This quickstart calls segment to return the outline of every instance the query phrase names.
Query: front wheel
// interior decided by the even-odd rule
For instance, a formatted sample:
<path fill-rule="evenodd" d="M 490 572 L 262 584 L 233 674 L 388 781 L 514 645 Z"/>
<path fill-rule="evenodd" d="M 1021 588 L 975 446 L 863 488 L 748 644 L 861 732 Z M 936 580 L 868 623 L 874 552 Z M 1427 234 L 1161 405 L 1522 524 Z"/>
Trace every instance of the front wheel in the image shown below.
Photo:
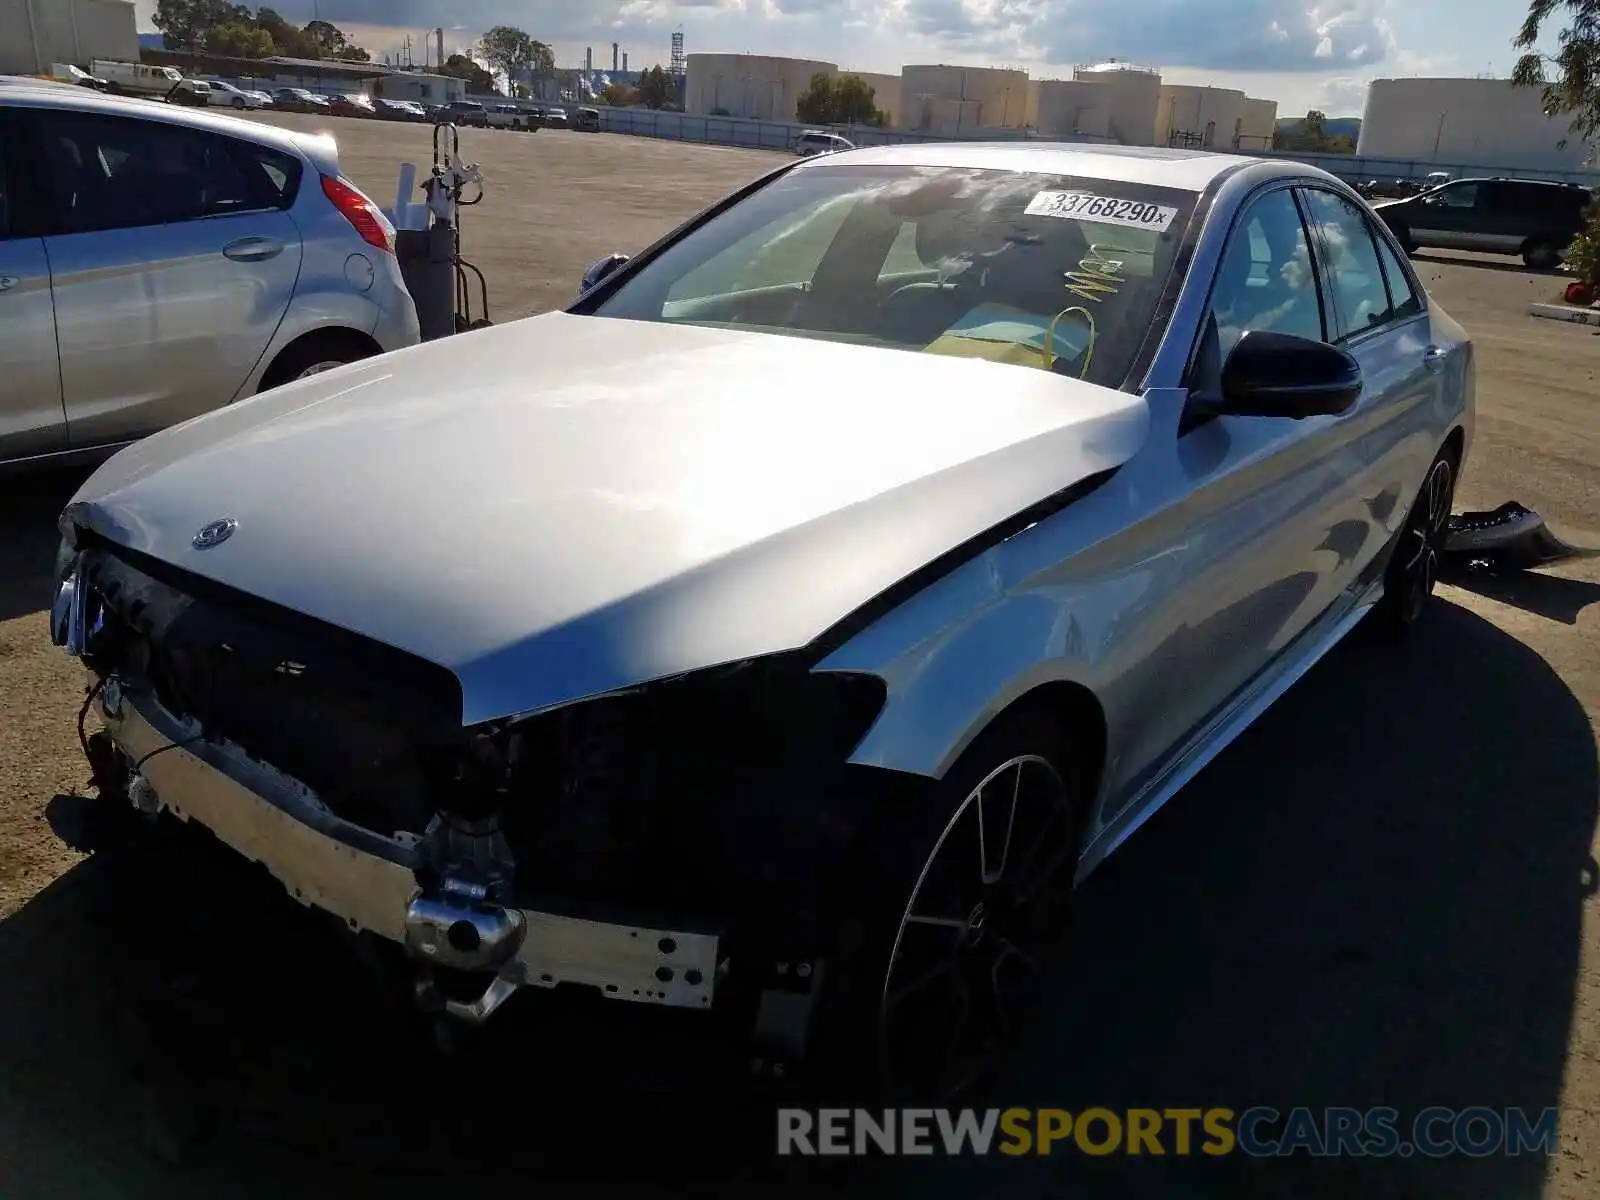
<path fill-rule="evenodd" d="M 243 110 L 248 106 L 242 97 L 235 97 L 232 101 L 232 107 L 237 110 Z"/>
<path fill-rule="evenodd" d="M 1403 633 L 1418 622 L 1426 611 L 1433 594 L 1439 571 L 1440 556 L 1448 530 L 1457 476 L 1457 460 L 1447 448 L 1434 459 L 1410 511 L 1385 573 L 1384 594 L 1378 608 L 1381 623 L 1390 634 Z"/>
<path fill-rule="evenodd" d="M 1523 257 L 1526 267 L 1535 270 L 1552 270 L 1560 263 L 1560 254 L 1555 245 L 1547 240 L 1535 239 L 1526 244 L 1523 251 Z"/>
<path fill-rule="evenodd" d="M 960 1098 L 991 1075 L 1030 1012 L 1045 959 L 1062 931 L 1075 873 L 1083 802 L 1083 782 L 1061 730 L 1042 709 L 1006 715 L 977 739 L 925 801 L 875 838 L 863 872 L 857 923 L 819 1003 L 812 1080 L 819 1086 L 867 1098 L 938 1103 Z"/>

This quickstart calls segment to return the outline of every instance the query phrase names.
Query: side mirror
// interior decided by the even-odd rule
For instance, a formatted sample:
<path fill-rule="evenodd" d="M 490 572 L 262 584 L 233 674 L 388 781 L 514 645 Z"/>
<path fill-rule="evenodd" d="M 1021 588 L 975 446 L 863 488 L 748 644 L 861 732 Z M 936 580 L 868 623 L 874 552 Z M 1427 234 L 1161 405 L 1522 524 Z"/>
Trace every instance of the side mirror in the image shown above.
<path fill-rule="evenodd" d="M 1297 419 L 1343 413 L 1359 398 L 1363 384 L 1360 366 L 1350 354 L 1337 346 L 1289 334 L 1260 330 L 1246 332 L 1230 352 L 1223 366 L 1221 380 L 1222 395 L 1221 414 Z"/>
<path fill-rule="evenodd" d="M 629 256 L 615 252 L 594 262 L 586 269 L 580 284 L 580 292 L 587 292 L 608 277 L 629 260 Z"/>

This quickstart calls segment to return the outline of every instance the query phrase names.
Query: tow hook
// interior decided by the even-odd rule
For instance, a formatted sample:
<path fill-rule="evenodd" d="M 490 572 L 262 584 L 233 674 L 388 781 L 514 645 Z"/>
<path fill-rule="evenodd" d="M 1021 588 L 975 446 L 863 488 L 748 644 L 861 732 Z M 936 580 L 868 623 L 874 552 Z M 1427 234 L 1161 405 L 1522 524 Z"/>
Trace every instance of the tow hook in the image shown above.
<path fill-rule="evenodd" d="M 520 912 L 487 901 L 487 890 L 481 885 L 447 877 L 438 893 L 419 893 L 409 905 L 405 923 L 405 948 L 414 958 L 434 966 L 472 972 L 497 971 L 518 951 L 526 928 Z"/>

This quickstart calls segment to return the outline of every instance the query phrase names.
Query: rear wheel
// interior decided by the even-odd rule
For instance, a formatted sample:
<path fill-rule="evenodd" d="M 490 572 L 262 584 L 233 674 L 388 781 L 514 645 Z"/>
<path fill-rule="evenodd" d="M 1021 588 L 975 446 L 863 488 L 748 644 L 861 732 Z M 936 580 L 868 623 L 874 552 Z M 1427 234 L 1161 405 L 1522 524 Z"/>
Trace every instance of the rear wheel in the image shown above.
<path fill-rule="evenodd" d="M 329 331 L 307 337 L 287 347 L 264 375 L 258 391 L 264 391 L 375 355 L 376 350 L 357 336 L 340 331 Z"/>
<path fill-rule="evenodd" d="M 999 719 L 959 760 L 924 805 L 875 839 L 875 851 L 864 856 L 862 895 L 852 941 L 819 1000 L 813 1085 L 859 1098 L 951 1102 L 987 1078 L 1030 1013 L 1042 967 L 1064 928 L 1081 830 L 1083 783 L 1062 733 L 1044 710 L 1025 710 Z"/>
<path fill-rule="evenodd" d="M 245 100 L 241 97 L 235 96 L 231 102 L 233 108 L 237 110 L 244 110 L 247 106 Z"/>

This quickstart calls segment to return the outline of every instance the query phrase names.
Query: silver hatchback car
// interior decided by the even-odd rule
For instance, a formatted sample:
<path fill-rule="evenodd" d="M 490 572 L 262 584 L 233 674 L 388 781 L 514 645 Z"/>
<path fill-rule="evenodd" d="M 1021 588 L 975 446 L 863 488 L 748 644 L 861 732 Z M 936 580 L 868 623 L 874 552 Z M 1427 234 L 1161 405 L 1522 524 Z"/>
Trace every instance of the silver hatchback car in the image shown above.
<path fill-rule="evenodd" d="M 418 318 L 394 254 L 395 231 L 375 203 L 341 175 L 334 141 L 219 114 L 102 95 L 81 89 L 11 79 L 0 87 L 0 417 L 0 468 L 95 458 L 152 432 L 302 376 L 419 342 Z"/>

